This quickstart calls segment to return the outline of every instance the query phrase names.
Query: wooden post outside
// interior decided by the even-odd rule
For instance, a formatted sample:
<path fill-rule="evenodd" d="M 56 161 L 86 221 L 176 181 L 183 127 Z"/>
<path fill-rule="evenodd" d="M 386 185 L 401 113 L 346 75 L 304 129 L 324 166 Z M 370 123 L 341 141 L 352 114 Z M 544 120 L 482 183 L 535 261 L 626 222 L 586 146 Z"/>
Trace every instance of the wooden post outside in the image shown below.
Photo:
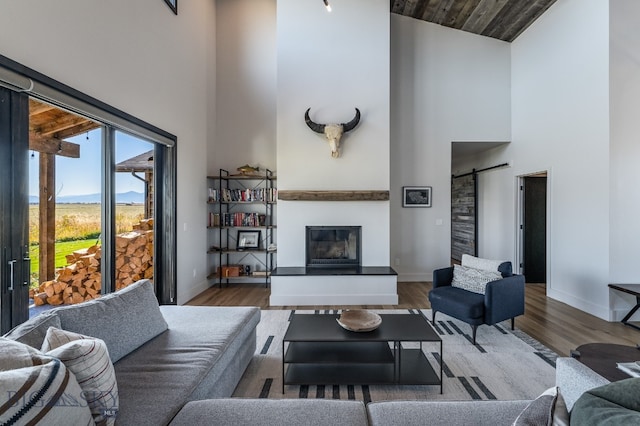
<path fill-rule="evenodd" d="M 55 278 L 55 209 L 56 205 L 55 194 L 55 154 L 40 152 L 39 177 L 40 181 L 39 202 L 39 279 L 41 283 Z"/>

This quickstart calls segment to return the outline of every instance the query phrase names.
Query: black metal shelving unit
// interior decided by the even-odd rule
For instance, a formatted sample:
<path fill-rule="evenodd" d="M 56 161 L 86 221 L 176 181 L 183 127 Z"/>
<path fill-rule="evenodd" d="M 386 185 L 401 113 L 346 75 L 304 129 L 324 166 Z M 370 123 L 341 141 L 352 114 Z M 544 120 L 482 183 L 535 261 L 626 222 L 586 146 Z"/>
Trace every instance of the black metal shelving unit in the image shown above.
<path fill-rule="evenodd" d="M 208 176 L 209 188 L 208 204 L 213 207 L 208 210 L 209 218 L 208 229 L 217 233 L 208 241 L 215 241 L 206 252 L 216 256 L 217 260 L 207 279 L 212 280 L 220 287 L 224 284 L 228 285 L 232 282 L 264 282 L 266 288 L 270 285 L 271 273 L 275 267 L 275 250 L 276 234 L 275 209 L 277 197 L 276 175 L 267 168 L 263 174 L 239 175 L 231 175 L 228 170 L 220 169 L 218 176 Z M 245 274 L 237 276 L 222 276 L 222 267 L 232 265 L 240 265 L 249 258 L 261 265 L 261 270 L 251 269 L 249 275 Z M 250 249 L 238 248 L 237 234 L 238 230 L 251 231 L 260 231 L 259 247 Z"/>

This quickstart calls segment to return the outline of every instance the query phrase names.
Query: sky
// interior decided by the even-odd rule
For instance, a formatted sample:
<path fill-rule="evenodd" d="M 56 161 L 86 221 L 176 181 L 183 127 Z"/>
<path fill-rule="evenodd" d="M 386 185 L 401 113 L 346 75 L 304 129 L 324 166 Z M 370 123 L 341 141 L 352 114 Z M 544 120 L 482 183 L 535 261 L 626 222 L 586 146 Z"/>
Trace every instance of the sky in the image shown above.
<path fill-rule="evenodd" d="M 87 133 L 66 139 L 66 141 L 80 144 L 80 158 L 56 157 L 56 196 L 82 195 L 100 193 L 102 188 L 101 181 L 101 151 L 102 129 L 98 128 Z M 120 162 L 153 149 L 153 144 L 122 132 L 116 131 L 116 163 Z M 144 193 L 144 184 L 129 173 L 116 173 L 116 193 L 122 193 L 132 191 Z M 29 195 L 39 196 L 39 152 L 30 152 L 29 163 Z"/>

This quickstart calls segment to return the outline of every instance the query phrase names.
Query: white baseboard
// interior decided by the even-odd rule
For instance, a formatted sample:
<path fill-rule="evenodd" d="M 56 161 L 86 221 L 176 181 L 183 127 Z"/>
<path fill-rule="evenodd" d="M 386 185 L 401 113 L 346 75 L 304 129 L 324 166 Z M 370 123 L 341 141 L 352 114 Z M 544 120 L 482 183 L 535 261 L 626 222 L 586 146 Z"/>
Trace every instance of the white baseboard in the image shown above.
<path fill-rule="evenodd" d="M 552 289 L 547 288 L 547 296 L 551 298 L 562 302 L 606 321 L 611 321 L 610 317 L 611 315 L 610 311 L 607 306 L 597 305 L 574 296 L 574 295 Z"/>
<path fill-rule="evenodd" d="M 178 284 L 177 293 L 177 304 L 182 305 L 186 303 L 190 300 L 204 291 L 211 286 L 208 280 L 198 282 L 188 288 L 184 288 Z"/>
<path fill-rule="evenodd" d="M 432 274 L 422 273 L 398 273 L 398 282 L 431 282 L 433 278 Z"/>

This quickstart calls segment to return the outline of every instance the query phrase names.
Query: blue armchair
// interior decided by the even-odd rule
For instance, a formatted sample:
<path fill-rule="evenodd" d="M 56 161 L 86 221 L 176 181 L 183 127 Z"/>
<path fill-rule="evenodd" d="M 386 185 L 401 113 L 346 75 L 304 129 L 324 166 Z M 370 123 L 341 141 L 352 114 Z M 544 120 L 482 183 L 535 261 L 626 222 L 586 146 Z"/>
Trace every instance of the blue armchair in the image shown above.
<path fill-rule="evenodd" d="M 435 312 L 441 312 L 471 325 L 473 345 L 476 345 L 476 335 L 477 327 L 483 324 L 492 325 L 511 318 L 511 326 L 513 330 L 515 317 L 524 314 L 525 292 L 524 294 L 525 280 L 524 275 L 511 275 L 511 262 L 503 262 L 498 269 L 504 278 L 486 284 L 485 294 L 475 293 L 464 289 L 452 286 L 453 274 L 453 267 L 438 269 L 433 272 L 433 287 L 428 296 L 432 311 L 432 320 L 435 324 Z"/>

